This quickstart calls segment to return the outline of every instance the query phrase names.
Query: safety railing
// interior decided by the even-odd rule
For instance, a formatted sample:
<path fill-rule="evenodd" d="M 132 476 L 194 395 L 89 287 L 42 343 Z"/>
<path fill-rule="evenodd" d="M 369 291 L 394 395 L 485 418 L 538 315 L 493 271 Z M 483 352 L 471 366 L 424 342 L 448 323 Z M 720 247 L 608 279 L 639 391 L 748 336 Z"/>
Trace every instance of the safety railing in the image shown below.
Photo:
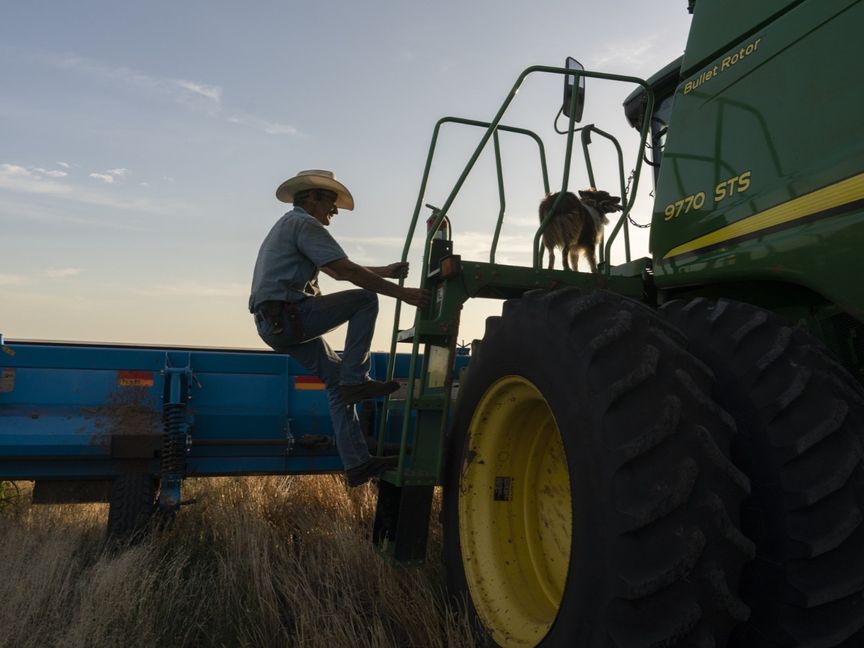
<path fill-rule="evenodd" d="M 533 132 L 523 129 L 502 125 L 501 120 L 525 79 L 532 73 L 545 73 L 577 77 L 581 76 L 637 84 L 645 90 L 646 104 L 645 108 L 646 114 L 652 114 L 654 101 L 653 92 L 646 81 L 636 77 L 544 66 L 532 66 L 522 72 L 491 123 L 448 117 L 438 121 L 435 127 L 417 200 L 403 250 L 402 261 L 407 260 L 425 195 L 440 129 L 443 124 L 450 122 L 486 127 L 485 132 L 443 205 L 437 212 L 435 220 L 428 229 L 424 249 L 424 269 L 428 263 L 429 242 L 443 220 L 478 159 L 491 138 L 496 148 L 496 168 L 499 180 L 499 194 L 503 203 L 503 186 L 500 168 L 500 151 L 496 135 L 499 130 L 522 133 L 535 138 L 541 151 L 541 158 L 544 171 L 544 189 L 549 191 L 543 142 Z M 568 190 L 573 148 L 573 139 L 576 132 L 583 131 L 583 149 L 586 153 L 586 165 L 589 169 L 589 180 L 594 183 L 593 172 L 587 147 L 590 140 L 584 139 L 593 132 L 610 140 L 618 151 L 622 198 L 622 213 L 606 244 L 607 257 L 612 243 L 625 222 L 636 196 L 639 182 L 649 127 L 649 120 L 643 120 L 636 164 L 634 169 L 631 190 L 625 200 L 623 158 L 620 145 L 613 136 L 592 125 L 575 129 L 575 111 L 571 109 L 567 137 L 561 192 Z M 541 247 L 540 240 L 554 210 L 554 206 L 535 234 L 533 268 L 539 268 Z M 497 242 L 497 237 L 493 242 L 490 258 L 494 259 Z M 570 107 L 575 107 L 578 93 L 573 93 Z M 501 214 L 496 224 L 496 232 L 500 232 Z"/>
<path fill-rule="evenodd" d="M 636 84 L 643 87 L 646 99 L 645 114 L 653 114 L 654 100 L 653 91 L 645 80 L 636 77 L 546 66 L 531 66 L 521 73 L 491 122 L 481 122 L 453 117 L 445 117 L 437 122 L 434 129 L 417 199 L 400 260 L 407 261 L 426 193 L 433 160 L 442 124 L 453 123 L 485 127 L 484 133 L 443 205 L 433 212 L 433 220 L 428 227 L 423 248 L 421 287 L 425 288 L 429 281 L 427 270 L 429 264 L 431 240 L 439 228 L 473 168 L 491 138 L 494 146 L 498 182 L 500 209 L 490 253 L 490 263 L 494 264 L 505 208 L 505 202 L 498 131 L 520 133 L 530 136 L 537 142 L 540 152 L 545 192 L 549 193 L 548 175 L 544 147 L 541 139 L 531 131 L 501 124 L 502 119 L 528 75 L 540 73 L 574 77 L 574 88 L 581 77 Z M 541 257 L 541 238 L 563 194 L 568 188 L 575 132 L 582 131 L 582 144 L 590 181 L 594 184 L 593 172 L 587 147 L 592 132 L 612 141 L 618 153 L 622 200 L 622 212 L 601 253 L 601 259 L 608 259 L 612 244 L 626 222 L 636 197 L 646 145 L 650 119 L 643 120 L 636 164 L 633 172 L 632 185 L 628 196 L 624 186 L 623 157 L 620 145 L 613 136 L 592 125 L 575 129 L 575 109 L 579 93 L 573 92 L 572 97 L 560 194 L 534 235 L 532 268 L 539 269 Z M 405 397 L 408 404 L 412 403 L 420 336 L 415 334 L 412 343 L 412 351 Z M 401 301 L 397 301 L 389 357 L 395 357 L 401 311 Z M 406 409 L 406 419 L 401 442 L 400 456 L 404 458 L 408 426 Z M 625 226 L 625 250 L 629 261 L 629 231 Z M 419 308 L 415 315 L 415 330 L 423 315 Z M 388 378 L 392 378 L 394 368 L 392 360 L 388 369 Z M 610 273 L 610 263 L 604 263 L 604 273 Z M 383 420 L 379 445 L 383 443 Z M 404 468 L 400 459 L 399 471 L 401 475 Z M 404 286 L 404 278 L 398 282 Z"/>

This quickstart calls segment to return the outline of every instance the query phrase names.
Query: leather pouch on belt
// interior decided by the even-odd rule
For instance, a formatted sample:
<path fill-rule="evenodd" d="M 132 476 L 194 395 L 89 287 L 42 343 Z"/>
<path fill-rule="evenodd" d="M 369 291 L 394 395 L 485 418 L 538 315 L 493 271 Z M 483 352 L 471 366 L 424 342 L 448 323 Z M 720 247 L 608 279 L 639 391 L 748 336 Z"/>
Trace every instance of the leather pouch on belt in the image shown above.
<path fill-rule="evenodd" d="M 260 315 L 271 325 L 270 335 L 278 335 L 284 332 L 284 323 L 283 319 L 284 307 L 284 302 L 265 302 L 259 306 Z"/>
<path fill-rule="evenodd" d="M 284 314 L 289 321 L 296 340 L 300 341 L 304 340 L 304 334 L 295 303 L 286 303 L 284 307 Z"/>

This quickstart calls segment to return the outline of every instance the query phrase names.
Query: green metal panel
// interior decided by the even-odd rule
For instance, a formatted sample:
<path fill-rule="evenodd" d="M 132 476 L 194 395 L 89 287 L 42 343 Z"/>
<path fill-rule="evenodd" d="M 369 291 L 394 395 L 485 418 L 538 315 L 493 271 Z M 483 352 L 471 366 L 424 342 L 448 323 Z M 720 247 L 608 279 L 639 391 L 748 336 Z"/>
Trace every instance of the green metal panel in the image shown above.
<path fill-rule="evenodd" d="M 730 46 L 766 24 L 774 17 L 795 5 L 800 4 L 802 0 L 698 0 L 691 26 L 682 69 L 683 74 L 689 74 L 698 67 L 702 67 L 709 59 L 713 59 Z M 826 4 L 837 4 L 827 0 L 810 0 Z"/>
<path fill-rule="evenodd" d="M 786 282 L 805 287 L 821 295 L 864 322 L 864 288 L 854 265 L 864 250 L 864 207 L 854 212 L 821 221 L 806 223 L 780 231 L 771 236 L 741 241 L 735 248 L 735 255 L 730 255 L 728 248 L 715 248 L 697 256 L 683 257 L 663 265 L 657 277 L 659 284 L 669 284 L 670 277 L 679 286 L 715 284 L 720 282 Z M 849 265 L 842 269 L 830 264 L 832 255 Z M 758 302 L 765 302 L 771 296 L 767 296 Z"/>
<path fill-rule="evenodd" d="M 864 47 L 859 31 L 864 22 L 864 3 L 859 0 L 802 2 L 770 24 L 739 42 L 684 78 L 677 90 L 656 195 L 651 240 L 657 283 L 661 288 L 714 284 L 744 278 L 784 281 L 807 286 L 864 320 L 864 291 L 852 281 L 864 238 L 864 137 L 862 122 Z M 712 3 L 697 4 L 697 13 Z"/>

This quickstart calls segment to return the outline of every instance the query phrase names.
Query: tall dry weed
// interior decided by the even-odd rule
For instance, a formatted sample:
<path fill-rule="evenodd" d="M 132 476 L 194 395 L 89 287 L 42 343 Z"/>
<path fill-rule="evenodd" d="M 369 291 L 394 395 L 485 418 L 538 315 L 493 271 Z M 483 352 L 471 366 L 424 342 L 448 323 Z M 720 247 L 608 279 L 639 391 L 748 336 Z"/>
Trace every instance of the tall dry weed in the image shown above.
<path fill-rule="evenodd" d="M 103 542 L 106 506 L 92 505 L 33 507 L 23 498 L 0 512 L 0 648 L 147 646 L 278 646 L 376 648 L 392 647 L 443 648 L 473 646 L 470 627 L 463 612 L 451 606 L 444 592 L 437 524 L 431 526 L 429 560 L 420 568 L 406 568 L 389 562 L 375 551 L 370 540 L 376 493 L 371 486 L 348 490 L 340 478 L 328 476 L 190 479 L 184 493 L 199 503 L 184 508 L 171 526 L 131 546 L 115 547 Z"/>

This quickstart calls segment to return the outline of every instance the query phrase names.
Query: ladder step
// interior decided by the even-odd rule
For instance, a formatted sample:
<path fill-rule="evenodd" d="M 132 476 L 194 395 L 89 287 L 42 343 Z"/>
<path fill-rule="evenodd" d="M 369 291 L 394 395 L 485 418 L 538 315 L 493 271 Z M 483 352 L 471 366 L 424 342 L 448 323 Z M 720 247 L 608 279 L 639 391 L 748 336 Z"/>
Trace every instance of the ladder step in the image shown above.
<path fill-rule="evenodd" d="M 441 411 L 445 409 L 445 400 L 443 395 L 433 395 L 435 396 L 416 397 L 414 400 L 412 410 L 436 410 Z M 404 410 L 406 406 L 406 399 L 388 399 L 387 406 L 387 410 Z"/>
<path fill-rule="evenodd" d="M 430 473 L 423 472 L 406 469 L 402 478 L 400 481 L 398 471 L 394 469 L 383 472 L 380 476 L 382 480 L 398 486 L 413 485 L 436 485 L 437 481 L 436 476 Z"/>
<path fill-rule="evenodd" d="M 413 342 L 415 329 L 412 326 L 411 328 L 399 331 L 397 335 L 397 342 Z"/>
<path fill-rule="evenodd" d="M 419 338 L 420 342 L 430 342 L 439 344 L 443 341 L 448 339 L 449 335 L 447 332 L 442 332 L 428 322 L 421 322 L 419 329 Z M 418 335 L 416 326 L 397 332 L 397 342 L 409 343 L 414 341 L 416 335 Z"/>

